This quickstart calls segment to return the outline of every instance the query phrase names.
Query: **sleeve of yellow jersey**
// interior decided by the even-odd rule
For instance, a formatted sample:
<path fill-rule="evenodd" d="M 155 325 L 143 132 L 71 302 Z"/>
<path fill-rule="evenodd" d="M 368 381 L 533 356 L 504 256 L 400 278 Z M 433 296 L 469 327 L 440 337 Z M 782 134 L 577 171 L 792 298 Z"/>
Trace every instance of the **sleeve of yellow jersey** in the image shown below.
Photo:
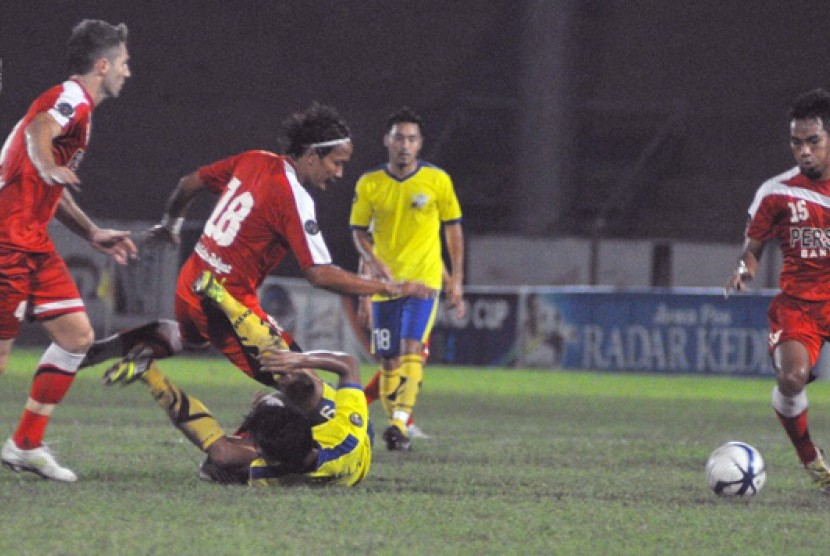
<path fill-rule="evenodd" d="M 447 222 L 461 219 L 462 215 L 461 209 L 454 188 L 452 181 L 448 174 L 443 174 L 444 177 L 441 197 L 439 199 L 439 211 L 441 222 Z"/>
<path fill-rule="evenodd" d="M 368 197 L 368 183 L 367 176 L 363 175 L 358 181 L 356 185 L 350 217 L 350 226 L 368 228 L 371 222 L 372 216 L 372 209 Z"/>

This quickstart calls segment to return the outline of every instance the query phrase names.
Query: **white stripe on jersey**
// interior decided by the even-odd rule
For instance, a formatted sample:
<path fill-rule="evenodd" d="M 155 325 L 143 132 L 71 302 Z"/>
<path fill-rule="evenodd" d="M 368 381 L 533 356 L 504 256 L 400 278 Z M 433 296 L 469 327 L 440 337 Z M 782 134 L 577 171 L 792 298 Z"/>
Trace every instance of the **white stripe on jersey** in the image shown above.
<path fill-rule="evenodd" d="M 290 164 L 285 163 L 285 173 L 292 190 L 296 203 L 296 209 L 303 225 L 305 238 L 314 264 L 331 264 L 332 260 L 326 244 L 320 231 L 312 235 L 305 229 L 305 224 L 310 221 L 316 223 L 315 207 L 313 199 L 310 195 L 297 179 L 295 170 Z"/>
<path fill-rule="evenodd" d="M 753 217 L 764 198 L 771 195 L 785 195 L 805 200 L 825 208 L 830 208 L 830 196 L 824 195 L 811 190 L 787 185 L 785 181 L 790 179 L 795 176 L 801 171 L 796 167 L 772 178 L 763 183 L 758 190 L 751 206 L 748 211 L 751 218 Z"/>
<path fill-rule="evenodd" d="M 70 118 L 61 113 L 57 108 L 61 104 L 68 104 L 72 107 L 74 111 L 77 111 L 77 106 L 81 104 L 87 104 L 86 96 L 80 85 L 76 81 L 68 80 L 62 84 L 63 90 L 55 102 L 52 108 L 47 111 L 52 116 L 62 128 L 70 121 Z"/>
<path fill-rule="evenodd" d="M 76 298 L 38 305 L 34 307 L 33 312 L 34 315 L 38 315 L 52 311 L 69 308 L 84 307 L 84 304 L 82 300 Z"/>

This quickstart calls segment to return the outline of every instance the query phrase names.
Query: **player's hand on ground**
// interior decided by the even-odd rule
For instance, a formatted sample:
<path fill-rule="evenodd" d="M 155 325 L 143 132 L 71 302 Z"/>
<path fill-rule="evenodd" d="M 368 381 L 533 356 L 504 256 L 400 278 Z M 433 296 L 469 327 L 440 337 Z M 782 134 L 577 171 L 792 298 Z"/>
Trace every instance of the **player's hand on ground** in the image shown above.
<path fill-rule="evenodd" d="M 90 242 L 97 250 L 110 256 L 119 264 L 126 265 L 131 260 L 137 259 L 138 255 L 138 250 L 131 238 L 129 231 L 106 229 L 98 229 L 93 231 L 90 238 Z"/>

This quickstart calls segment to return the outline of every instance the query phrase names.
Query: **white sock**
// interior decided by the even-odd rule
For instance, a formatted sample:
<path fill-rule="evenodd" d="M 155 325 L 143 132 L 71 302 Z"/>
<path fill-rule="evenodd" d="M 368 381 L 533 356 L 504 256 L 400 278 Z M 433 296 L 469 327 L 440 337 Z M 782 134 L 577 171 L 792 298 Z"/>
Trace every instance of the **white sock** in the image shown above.
<path fill-rule="evenodd" d="M 785 417 L 794 417 L 804 412 L 808 407 L 808 402 L 805 389 L 795 396 L 790 397 L 782 394 L 776 384 L 772 391 L 772 406 L 778 413 Z"/>

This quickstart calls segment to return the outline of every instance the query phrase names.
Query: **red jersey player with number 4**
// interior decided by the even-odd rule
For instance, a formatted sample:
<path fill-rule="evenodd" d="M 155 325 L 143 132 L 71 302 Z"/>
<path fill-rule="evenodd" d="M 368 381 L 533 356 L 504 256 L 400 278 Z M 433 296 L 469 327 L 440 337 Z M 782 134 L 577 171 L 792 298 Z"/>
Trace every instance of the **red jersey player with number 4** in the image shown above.
<path fill-rule="evenodd" d="M 94 336 L 82 299 L 66 265 L 48 235 L 47 227 L 54 215 L 73 232 L 87 240 L 97 249 L 124 264 L 137 253 L 128 232 L 98 228 L 75 202 L 66 186 L 79 189 L 80 181 L 76 172 L 89 142 L 92 110 L 105 99 L 117 97 L 130 73 L 126 46 L 127 29 L 124 24 L 114 26 L 100 20 L 84 20 L 74 28 L 67 45 L 70 79 L 48 90 L 34 101 L 26 114 L 9 135 L 0 154 L 0 343 L 0 374 L 4 370 L 22 319 L 29 318 L 40 321 L 52 341 L 39 362 L 18 428 L 2 447 L 2 463 L 15 471 L 29 471 L 48 479 L 71 482 L 77 479 L 74 472 L 59 465 L 42 441 L 51 414 L 67 393 Z"/>
<path fill-rule="evenodd" d="M 816 377 L 812 373 L 823 343 L 830 338 L 830 151 L 830 93 L 820 88 L 800 95 L 789 112 L 790 148 L 798 166 L 765 182 L 758 190 L 749 210 L 750 217 L 743 250 L 737 267 L 726 286 L 726 292 L 745 289 L 745 283 L 755 275 L 763 247 L 768 240 L 779 239 L 783 256 L 780 284 L 781 291 L 770 304 L 768 314 L 770 326 L 769 347 L 777 378 L 772 394 L 772 406 L 791 441 L 803 466 L 817 486 L 826 494 L 830 494 L 830 471 L 820 450 L 813 444 L 809 433 L 806 385 Z"/>

